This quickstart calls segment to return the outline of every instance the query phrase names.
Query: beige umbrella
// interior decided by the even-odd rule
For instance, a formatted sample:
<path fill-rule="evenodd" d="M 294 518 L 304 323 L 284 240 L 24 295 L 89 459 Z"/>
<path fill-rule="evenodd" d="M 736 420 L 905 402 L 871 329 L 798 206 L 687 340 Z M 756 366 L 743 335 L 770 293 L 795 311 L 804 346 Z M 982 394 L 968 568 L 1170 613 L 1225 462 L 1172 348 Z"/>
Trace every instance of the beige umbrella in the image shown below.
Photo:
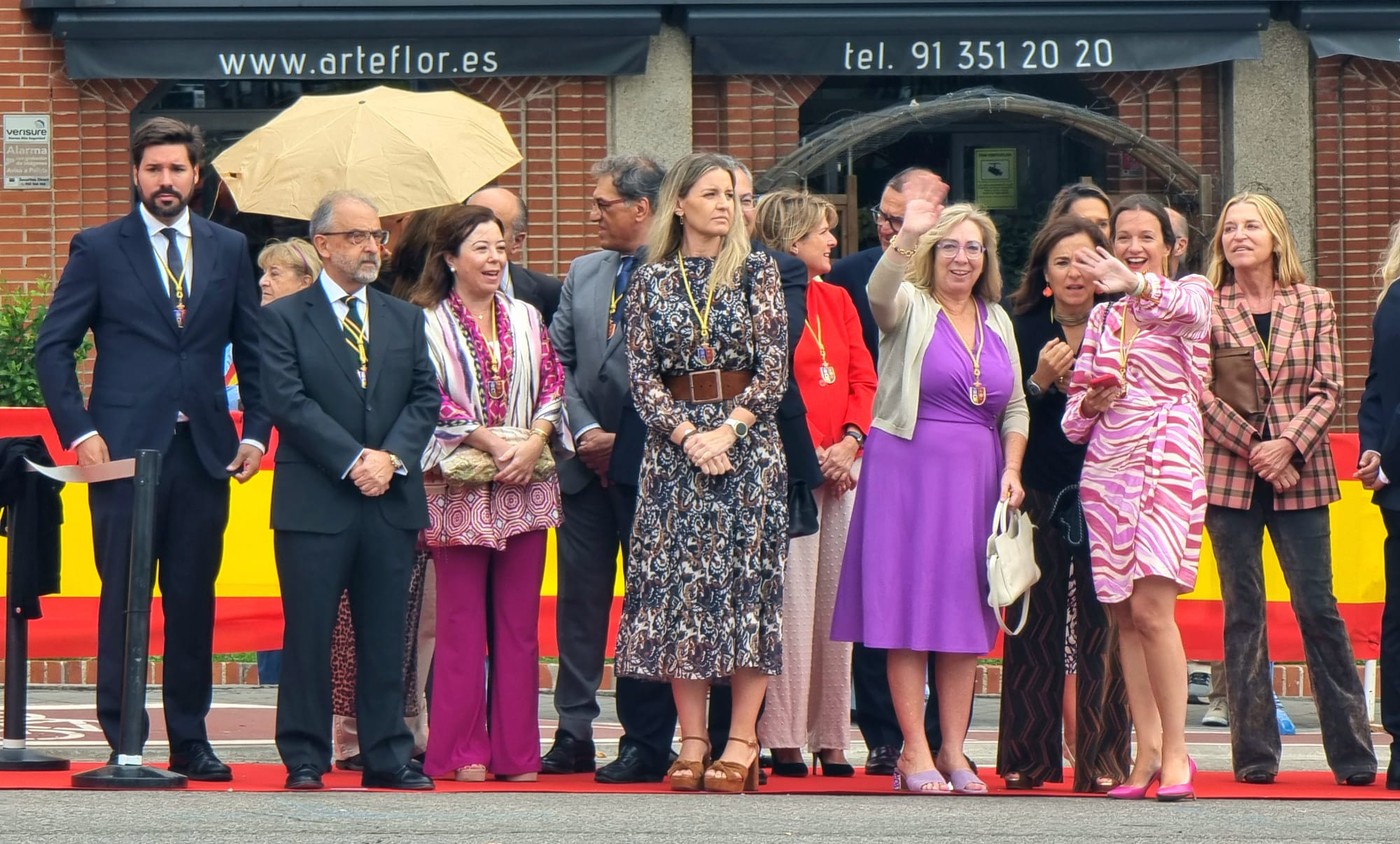
<path fill-rule="evenodd" d="M 220 154 L 213 163 L 241 211 L 309 220 L 316 203 L 331 190 L 352 189 L 370 196 L 384 216 L 459 202 L 522 160 L 520 153 L 498 112 L 457 92 L 412 92 L 380 86 L 355 94 L 315 96 L 309 94 Z"/>

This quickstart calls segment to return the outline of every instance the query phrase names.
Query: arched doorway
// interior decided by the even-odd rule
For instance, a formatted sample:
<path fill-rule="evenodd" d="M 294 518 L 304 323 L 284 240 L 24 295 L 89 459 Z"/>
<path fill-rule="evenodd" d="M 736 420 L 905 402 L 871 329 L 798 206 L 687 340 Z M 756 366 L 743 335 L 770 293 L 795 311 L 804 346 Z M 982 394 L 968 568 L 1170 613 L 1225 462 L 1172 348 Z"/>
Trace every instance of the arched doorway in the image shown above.
<path fill-rule="evenodd" d="M 951 200 L 974 201 L 989 207 L 1003 234 L 1003 263 L 1014 273 L 1024 262 L 1028 241 L 1042 219 L 1050 197 L 1065 182 L 1089 179 L 1114 192 L 1111 175 L 1141 169 L 1152 175 L 1158 193 L 1189 217 L 1197 231 L 1210 231 L 1214 178 L 1199 171 L 1173 149 L 1140 133 L 1113 116 L 1087 107 L 989 87 L 974 87 L 849 117 L 816 134 L 759 176 L 756 187 L 760 192 L 800 184 L 813 192 L 835 197 L 843 209 L 842 252 L 847 254 L 861 243 L 873 242 L 873 226 L 863 210 L 876 202 L 887 173 L 862 180 L 862 163 L 916 136 L 940 136 L 934 161 L 885 156 L 894 170 L 917 163 L 934 168 L 952 185 Z M 1070 145 L 1093 148 L 1092 162 L 1063 152 Z M 989 175 L 1009 177 L 1011 182 L 998 185 Z"/>

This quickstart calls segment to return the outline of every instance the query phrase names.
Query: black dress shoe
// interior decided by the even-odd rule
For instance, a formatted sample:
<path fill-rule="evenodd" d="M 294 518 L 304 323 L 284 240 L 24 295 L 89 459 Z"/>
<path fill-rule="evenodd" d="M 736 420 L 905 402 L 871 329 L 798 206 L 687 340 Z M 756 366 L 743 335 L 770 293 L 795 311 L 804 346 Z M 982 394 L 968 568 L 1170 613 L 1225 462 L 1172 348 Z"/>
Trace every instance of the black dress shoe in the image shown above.
<path fill-rule="evenodd" d="M 335 759 L 334 766 L 337 770 L 359 772 L 364 770 L 364 762 L 362 754 L 358 753 L 344 759 Z"/>
<path fill-rule="evenodd" d="M 373 788 L 403 790 L 434 790 L 433 781 L 411 764 L 404 764 L 394 771 L 388 772 L 380 772 L 365 770 L 362 775 L 362 786 L 366 788 Z"/>
<path fill-rule="evenodd" d="M 566 774 L 595 772 L 596 767 L 596 754 L 594 742 L 590 740 L 579 739 L 563 731 L 556 731 L 553 745 L 541 759 L 541 772 L 548 774 Z"/>
<path fill-rule="evenodd" d="M 325 788 L 321 773 L 311 765 L 301 765 L 290 770 L 284 788 L 291 790 L 319 790 Z"/>
<path fill-rule="evenodd" d="M 597 770 L 595 777 L 596 782 L 611 784 L 650 783 L 659 782 L 664 778 L 665 770 L 659 770 L 652 764 L 643 750 L 635 745 L 628 744 L 621 747 L 618 758 L 610 763 Z"/>
<path fill-rule="evenodd" d="M 207 743 L 197 742 L 186 746 L 182 753 L 171 753 L 168 767 L 170 771 L 181 774 L 194 781 L 217 782 L 231 781 L 232 777 L 231 769 L 219 759 Z"/>
<path fill-rule="evenodd" d="M 896 745 L 883 745 L 872 748 L 869 753 L 864 769 L 866 774 L 877 776 L 892 776 L 902 749 Z"/>
<path fill-rule="evenodd" d="M 1387 769 L 1385 785 L 1385 789 L 1400 791 L 1400 758 L 1398 758 L 1396 752 L 1392 749 L 1392 754 Z"/>

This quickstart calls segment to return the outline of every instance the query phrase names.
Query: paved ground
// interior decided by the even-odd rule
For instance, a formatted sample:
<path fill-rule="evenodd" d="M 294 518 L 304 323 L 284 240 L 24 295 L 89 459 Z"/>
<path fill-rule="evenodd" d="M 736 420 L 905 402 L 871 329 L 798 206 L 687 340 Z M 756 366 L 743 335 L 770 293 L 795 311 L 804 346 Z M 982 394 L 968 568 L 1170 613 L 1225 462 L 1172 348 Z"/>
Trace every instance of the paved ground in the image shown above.
<path fill-rule="evenodd" d="M 121 842 L 214 844 L 294 840 L 303 844 L 397 841 L 516 842 L 778 842 L 1001 841 L 1012 842 L 1299 842 L 1400 841 L 1400 804 L 1297 801 L 1208 801 L 1170 806 L 1150 802 L 1125 804 L 1105 800 L 1038 798 L 994 799 L 891 797 L 729 797 L 714 795 L 477 795 L 348 793 L 302 794 L 22 792 L 0 792 L 0 842 Z M 31 692 L 31 746 L 75 759 L 96 761 L 107 753 L 93 720 L 91 688 L 37 688 Z M 223 758 L 233 761 L 275 761 L 271 739 L 275 688 L 218 688 L 210 733 Z M 1286 702 L 1301 734 L 1285 740 L 1284 769 L 1325 768 L 1311 701 L 1290 698 Z M 978 698 L 969 753 L 988 767 L 994 761 L 998 700 Z M 1228 769 L 1227 730 L 1195 727 L 1190 734 L 1193 754 L 1205 769 Z M 618 731 L 611 698 L 604 698 L 599 734 L 600 751 L 612 755 Z M 153 739 L 147 759 L 163 760 L 158 702 L 153 692 Z M 547 741 L 553 727 L 549 698 L 540 696 L 541 727 Z M 1203 707 L 1191 706 L 1191 724 L 1198 724 Z M 863 753 L 857 737 L 851 759 L 861 761 Z"/>

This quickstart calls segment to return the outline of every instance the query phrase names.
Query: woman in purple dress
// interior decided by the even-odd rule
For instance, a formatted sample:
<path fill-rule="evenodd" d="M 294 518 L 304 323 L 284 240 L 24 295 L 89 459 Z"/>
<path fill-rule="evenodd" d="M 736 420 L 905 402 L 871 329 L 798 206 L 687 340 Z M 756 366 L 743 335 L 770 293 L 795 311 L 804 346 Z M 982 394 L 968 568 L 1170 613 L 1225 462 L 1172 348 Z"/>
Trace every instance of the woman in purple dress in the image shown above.
<path fill-rule="evenodd" d="M 889 650 L 887 674 L 905 745 L 894 775 L 894 788 L 923 793 L 986 793 L 986 786 L 970 767 L 963 750 L 978 657 L 992 650 L 998 628 L 987 600 L 985 549 L 998 499 L 1019 507 L 1024 496 L 1020 475 L 1029 422 L 1012 322 L 1000 306 L 1001 282 L 995 225 L 982 210 L 962 203 L 943 210 L 926 198 L 909 201 L 903 226 L 872 274 L 867 293 L 881 333 L 878 386 L 860 486 L 855 503 L 833 620 L 832 638 Z M 935 760 L 923 730 L 923 686 L 929 652 L 933 654 L 944 742 Z"/>

